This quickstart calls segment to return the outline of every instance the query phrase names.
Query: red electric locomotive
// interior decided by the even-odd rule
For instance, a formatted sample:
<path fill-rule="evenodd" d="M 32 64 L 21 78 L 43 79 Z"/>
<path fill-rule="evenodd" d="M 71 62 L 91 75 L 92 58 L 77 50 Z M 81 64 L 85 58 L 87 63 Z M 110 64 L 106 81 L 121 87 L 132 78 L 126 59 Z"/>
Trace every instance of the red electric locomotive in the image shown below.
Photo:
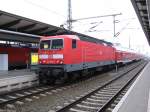
<path fill-rule="evenodd" d="M 39 57 L 39 75 L 40 83 L 49 83 L 54 82 L 58 79 L 62 79 L 68 77 L 74 77 L 74 76 L 83 72 L 86 73 L 87 71 L 91 71 L 96 70 L 100 67 L 107 65 L 111 65 L 115 64 L 116 60 L 115 53 L 115 48 L 111 46 L 113 45 L 111 43 L 101 40 L 83 35 L 56 35 L 58 36 L 53 36 L 43 37 L 41 38 L 39 52 L 38 51 Z"/>

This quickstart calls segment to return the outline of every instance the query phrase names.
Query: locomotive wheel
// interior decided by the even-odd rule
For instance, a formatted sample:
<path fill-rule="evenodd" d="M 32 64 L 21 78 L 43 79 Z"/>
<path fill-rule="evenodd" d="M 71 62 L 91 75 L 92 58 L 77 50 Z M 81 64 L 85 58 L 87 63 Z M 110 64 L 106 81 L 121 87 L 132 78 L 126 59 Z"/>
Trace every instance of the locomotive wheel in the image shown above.
<path fill-rule="evenodd" d="M 62 73 L 62 76 L 58 78 L 55 82 L 55 84 L 60 84 L 64 83 L 68 81 L 68 73 Z"/>
<path fill-rule="evenodd" d="M 95 71 L 93 70 L 91 70 L 90 73 L 90 75 L 94 75 Z"/>
<path fill-rule="evenodd" d="M 40 77 L 39 80 L 39 84 L 41 84 L 39 85 L 44 84 L 42 79 Z"/>
<path fill-rule="evenodd" d="M 56 78 L 52 77 L 45 75 L 47 74 L 41 73 L 39 75 L 39 84 L 43 85 L 47 84 L 45 85 L 49 84 L 47 85 L 54 84 L 55 83 L 55 79 Z"/>
<path fill-rule="evenodd" d="M 39 83 L 40 85 L 44 84 L 44 80 L 43 75 L 42 73 L 39 73 Z"/>
<path fill-rule="evenodd" d="M 51 85 L 51 84 L 55 84 L 56 80 L 54 77 L 50 77 L 46 80 L 46 84 Z"/>
<path fill-rule="evenodd" d="M 44 78 L 39 78 L 39 84 L 41 85 L 50 84 L 47 82 L 51 82 L 47 80 L 49 79 Z"/>
<path fill-rule="evenodd" d="M 72 81 L 76 81 L 79 77 L 80 79 L 80 75 L 81 76 L 79 72 L 74 72 L 70 74 L 70 78 Z"/>

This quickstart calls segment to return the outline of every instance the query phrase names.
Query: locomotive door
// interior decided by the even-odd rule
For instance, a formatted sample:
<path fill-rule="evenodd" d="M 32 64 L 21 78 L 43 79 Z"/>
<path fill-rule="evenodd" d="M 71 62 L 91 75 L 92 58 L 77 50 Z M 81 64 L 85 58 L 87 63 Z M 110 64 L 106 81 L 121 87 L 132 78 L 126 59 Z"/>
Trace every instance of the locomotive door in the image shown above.
<path fill-rule="evenodd" d="M 82 58 L 83 68 L 86 68 L 86 47 L 83 47 L 82 50 Z"/>

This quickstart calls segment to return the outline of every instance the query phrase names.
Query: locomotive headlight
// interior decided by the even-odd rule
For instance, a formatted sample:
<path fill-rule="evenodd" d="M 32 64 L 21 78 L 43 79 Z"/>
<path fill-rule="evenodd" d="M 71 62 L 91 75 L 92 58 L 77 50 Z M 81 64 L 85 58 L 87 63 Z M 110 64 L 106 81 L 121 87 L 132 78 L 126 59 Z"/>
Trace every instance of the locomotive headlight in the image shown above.
<path fill-rule="evenodd" d="M 60 64 L 63 64 L 63 61 L 60 61 Z"/>
<path fill-rule="evenodd" d="M 63 59 L 63 57 L 64 59 L 63 54 L 54 54 L 52 55 L 53 59 Z"/>

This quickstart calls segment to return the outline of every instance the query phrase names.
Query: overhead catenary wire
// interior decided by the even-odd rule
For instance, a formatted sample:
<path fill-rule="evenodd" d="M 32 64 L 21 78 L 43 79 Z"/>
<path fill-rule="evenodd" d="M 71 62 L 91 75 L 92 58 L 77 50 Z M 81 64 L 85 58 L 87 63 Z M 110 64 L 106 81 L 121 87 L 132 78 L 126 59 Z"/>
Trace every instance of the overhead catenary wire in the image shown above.
<path fill-rule="evenodd" d="M 125 26 L 120 29 L 120 31 L 118 31 L 115 35 L 115 37 L 119 36 L 121 32 L 125 30 L 126 28 L 127 30 L 127 26 L 131 23 L 131 21 L 136 18 L 131 18 L 131 19 L 128 23 L 127 22 Z"/>
<path fill-rule="evenodd" d="M 22 0 L 29 4 L 39 8 L 43 10 L 45 10 L 52 13 L 61 17 L 66 18 L 66 16 L 59 13 L 55 11 L 45 7 L 39 4 L 33 2 L 29 0 Z"/>

